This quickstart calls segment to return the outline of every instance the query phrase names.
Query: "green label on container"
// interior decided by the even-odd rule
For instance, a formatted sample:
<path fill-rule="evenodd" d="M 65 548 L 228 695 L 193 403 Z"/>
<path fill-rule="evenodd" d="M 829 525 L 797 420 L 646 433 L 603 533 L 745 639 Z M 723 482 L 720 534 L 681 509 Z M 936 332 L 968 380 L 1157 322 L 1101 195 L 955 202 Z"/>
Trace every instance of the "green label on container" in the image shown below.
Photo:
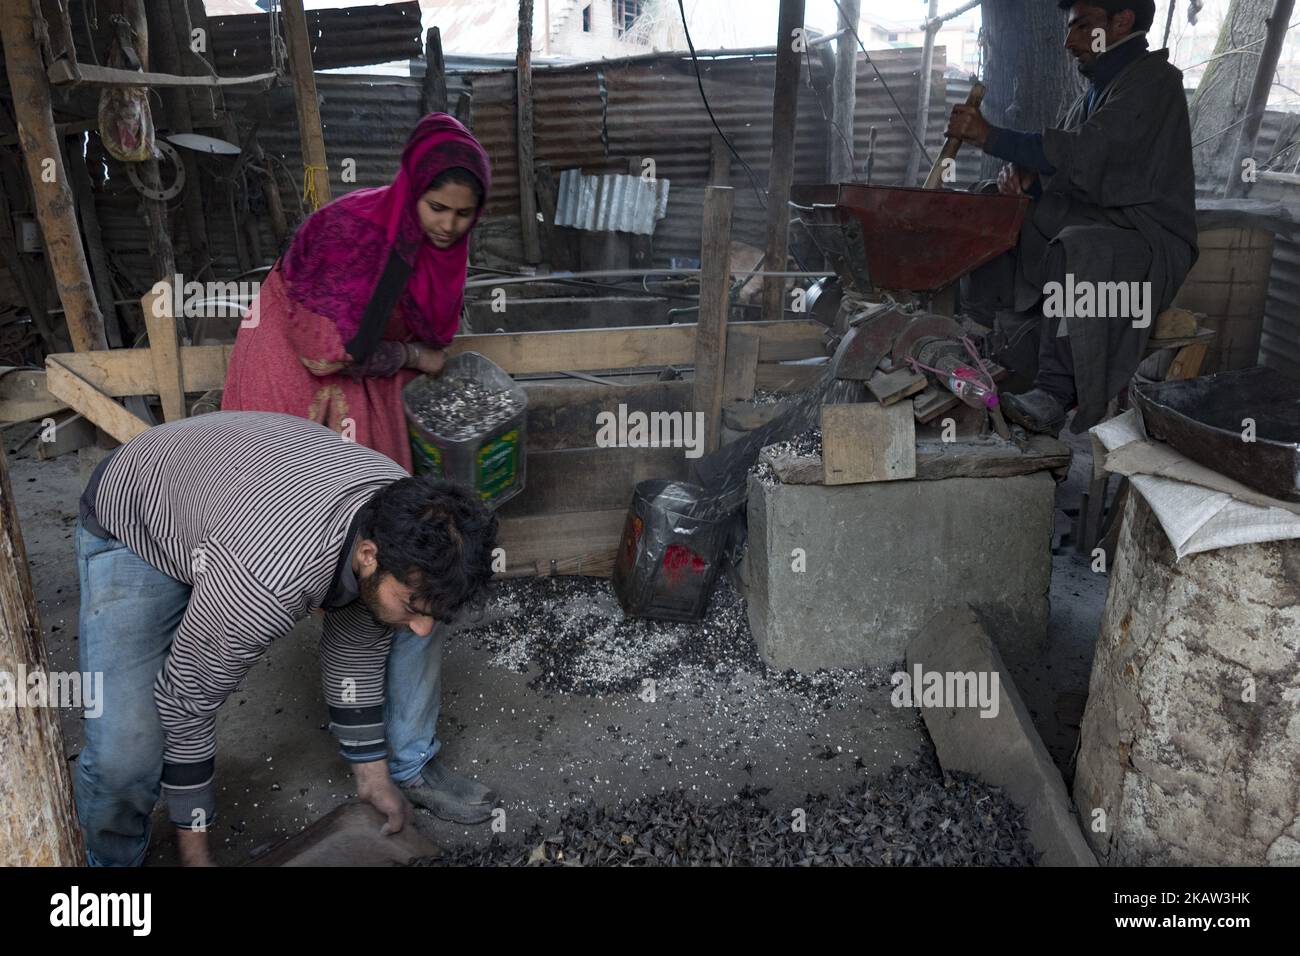
<path fill-rule="evenodd" d="M 431 474 L 440 477 L 444 475 L 442 451 L 430 442 L 410 425 L 408 431 L 410 438 L 413 457 L 413 474 Z"/>
<path fill-rule="evenodd" d="M 519 432 L 516 428 L 487 442 L 477 452 L 477 489 L 481 498 L 486 500 L 496 496 L 509 489 L 516 482 L 518 467 L 518 448 Z"/>

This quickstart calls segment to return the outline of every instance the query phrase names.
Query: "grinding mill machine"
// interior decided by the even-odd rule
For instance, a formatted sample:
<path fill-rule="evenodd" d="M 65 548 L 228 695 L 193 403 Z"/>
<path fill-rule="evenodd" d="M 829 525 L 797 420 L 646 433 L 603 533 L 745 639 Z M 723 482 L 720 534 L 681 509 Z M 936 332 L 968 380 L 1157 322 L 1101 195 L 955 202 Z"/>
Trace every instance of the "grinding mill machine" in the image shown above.
<path fill-rule="evenodd" d="M 995 384 L 1007 372 L 983 355 L 983 341 L 955 319 L 939 313 L 938 302 L 957 280 L 1015 246 L 1029 201 L 1026 197 L 917 188 L 843 183 L 794 188 L 791 199 L 800 220 L 836 271 L 844 291 L 834 331 L 839 338 L 832 361 L 836 378 L 866 382 L 877 374 L 906 369 L 925 374 L 930 388 L 916 399 L 917 420 L 924 424 L 961 403 L 990 416 L 999 433 L 1006 437 Z"/>

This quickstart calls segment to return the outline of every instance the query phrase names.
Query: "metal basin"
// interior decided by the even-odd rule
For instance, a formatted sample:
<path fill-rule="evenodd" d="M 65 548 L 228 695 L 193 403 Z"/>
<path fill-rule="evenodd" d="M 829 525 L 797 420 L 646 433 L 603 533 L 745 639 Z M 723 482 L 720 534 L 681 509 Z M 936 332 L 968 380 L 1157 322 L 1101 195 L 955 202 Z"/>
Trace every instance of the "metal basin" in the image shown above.
<path fill-rule="evenodd" d="M 1300 503 L 1300 382 L 1269 368 L 1259 367 L 1181 381 L 1135 384 L 1131 391 L 1149 436 L 1164 442 L 1194 461 L 1274 498 Z M 1254 421 L 1254 441 L 1243 440 L 1246 418 Z"/>

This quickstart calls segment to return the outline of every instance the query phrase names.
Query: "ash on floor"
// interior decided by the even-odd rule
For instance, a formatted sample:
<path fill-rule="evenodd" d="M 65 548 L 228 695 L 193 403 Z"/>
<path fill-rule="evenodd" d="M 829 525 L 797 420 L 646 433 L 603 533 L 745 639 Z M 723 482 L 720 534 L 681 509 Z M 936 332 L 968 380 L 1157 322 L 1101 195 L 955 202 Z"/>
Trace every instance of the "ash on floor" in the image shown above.
<path fill-rule="evenodd" d="M 767 789 L 746 788 L 729 801 L 704 804 L 680 789 L 622 803 L 613 809 L 587 803 L 567 810 L 554 828 L 533 827 L 521 842 L 494 841 L 485 847 L 458 847 L 439 857 L 413 861 L 416 866 L 720 866 L 921 865 L 1014 866 L 1035 864 L 1037 855 L 1028 841 L 1023 812 L 1000 791 L 965 773 L 941 774 L 936 768 L 920 765 L 899 769 L 839 796 L 808 796 L 800 807 L 772 809 L 763 803 Z"/>
<path fill-rule="evenodd" d="M 837 705 L 842 694 L 890 687 L 890 670 L 819 670 L 814 675 L 772 671 L 761 659 L 749 628 L 744 599 L 726 576 L 718 579 L 703 621 L 687 623 L 625 617 L 607 580 L 575 577 L 506 580 L 496 585 L 488 604 L 490 622 L 466 632 L 479 646 L 491 652 L 491 662 L 531 676 L 528 687 L 541 691 L 595 695 L 644 691 L 651 685 L 667 689 L 699 683 L 724 684 L 746 676 L 767 693 L 798 696 L 808 714 Z"/>

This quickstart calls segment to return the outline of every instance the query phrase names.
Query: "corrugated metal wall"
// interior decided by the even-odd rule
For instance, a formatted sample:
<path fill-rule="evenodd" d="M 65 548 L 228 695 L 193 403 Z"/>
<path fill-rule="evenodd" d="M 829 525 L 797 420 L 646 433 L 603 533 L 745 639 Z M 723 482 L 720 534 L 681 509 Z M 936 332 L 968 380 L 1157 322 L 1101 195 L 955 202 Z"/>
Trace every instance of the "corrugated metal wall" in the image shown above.
<path fill-rule="evenodd" d="M 1260 363 L 1280 370 L 1300 379 L 1300 230 L 1290 236 L 1276 236 L 1261 338 Z M 1293 181 L 1272 181 L 1264 179 L 1258 182 L 1252 192 L 1252 197 L 1279 201 L 1287 208 L 1296 222 L 1300 222 L 1300 179 Z"/>
<path fill-rule="evenodd" d="M 550 163 L 555 170 L 580 166 L 592 170 L 632 158 L 653 158 L 656 175 L 670 179 L 668 215 L 655 229 L 655 261 L 665 263 L 670 256 L 696 256 L 699 250 L 703 188 L 707 184 L 713 125 L 701 100 L 692 61 L 678 54 L 666 54 L 649 61 L 597 63 L 535 71 L 535 161 Z M 762 53 L 699 59 L 700 76 L 715 118 L 753 174 L 759 190 L 766 189 L 772 137 L 771 122 L 775 54 Z M 910 119 L 917 106 L 920 49 L 872 53 L 879 75 L 861 55 L 857 58 L 857 100 L 855 109 L 854 148 L 860 166 L 864 166 L 872 126 L 877 132 L 872 181 L 897 184 L 903 177 L 912 140 L 884 89 L 886 83 Z M 472 127 L 492 159 L 494 185 L 488 215 L 517 215 L 519 199 L 515 113 L 515 78 L 512 69 L 465 74 L 473 93 Z M 798 104 L 794 182 L 817 183 L 827 179 L 828 123 L 808 80 L 821 84 L 827 79 L 819 58 L 806 60 Z M 733 229 L 736 240 L 762 246 L 766 217 L 742 163 L 732 159 L 731 183 L 737 190 Z M 932 154 L 937 154 L 945 122 L 942 50 L 937 50 L 932 81 L 936 94 L 926 139 Z"/>

